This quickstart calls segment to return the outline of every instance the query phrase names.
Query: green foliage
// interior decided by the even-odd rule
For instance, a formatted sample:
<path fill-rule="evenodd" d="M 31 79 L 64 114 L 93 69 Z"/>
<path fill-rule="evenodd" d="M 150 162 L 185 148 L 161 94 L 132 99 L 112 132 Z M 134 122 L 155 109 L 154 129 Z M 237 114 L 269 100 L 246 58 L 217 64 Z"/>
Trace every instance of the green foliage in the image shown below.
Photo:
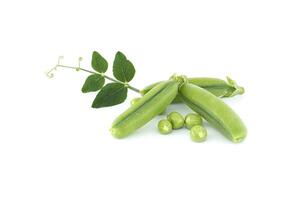
<path fill-rule="evenodd" d="M 128 90 L 126 86 L 125 88 L 125 85 L 121 83 L 109 83 L 102 88 L 102 89 L 97 95 L 93 102 L 92 107 L 95 108 L 107 107 L 116 105 L 121 103 L 124 102 L 127 97 L 127 92 Z"/>
<path fill-rule="evenodd" d="M 93 74 L 89 76 L 88 76 L 82 88 L 82 92 L 84 93 L 93 92 L 100 90 L 103 86 L 105 82 L 105 81 L 104 77 L 98 74 Z"/>
<path fill-rule="evenodd" d="M 104 73 L 106 72 L 108 67 L 108 63 L 98 52 L 94 51 L 92 55 L 92 59 L 91 64 L 93 69 L 98 72 L 100 73 Z"/>
<path fill-rule="evenodd" d="M 123 82 L 130 82 L 133 78 L 135 74 L 135 69 L 133 65 L 126 57 L 123 53 L 119 52 L 117 52 L 115 56 L 115 57 L 113 65 L 113 74 L 116 79 Z"/>
<path fill-rule="evenodd" d="M 108 63 L 98 52 L 94 51 L 92 55 L 92 59 L 91 63 L 92 67 L 96 72 L 91 71 L 87 70 L 83 70 L 92 73 L 92 75 L 88 76 L 82 88 L 82 92 L 85 93 L 99 91 L 93 102 L 92 107 L 97 108 L 113 106 L 124 102 L 127 96 L 128 87 L 134 89 L 128 86 L 128 82 L 132 80 L 135 74 L 135 69 L 132 63 L 127 59 L 125 55 L 120 52 L 117 52 L 115 58 L 113 66 L 113 73 L 117 80 L 112 79 L 104 74 L 107 70 L 108 66 Z M 104 86 L 105 78 L 109 79 L 114 83 L 109 83 Z"/>

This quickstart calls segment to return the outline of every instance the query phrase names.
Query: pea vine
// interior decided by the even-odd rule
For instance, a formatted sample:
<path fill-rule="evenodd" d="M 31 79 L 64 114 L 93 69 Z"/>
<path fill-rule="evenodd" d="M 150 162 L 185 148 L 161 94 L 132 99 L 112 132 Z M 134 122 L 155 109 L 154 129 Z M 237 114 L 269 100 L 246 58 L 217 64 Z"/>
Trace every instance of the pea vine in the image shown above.
<path fill-rule="evenodd" d="M 92 55 L 91 66 L 95 71 L 88 70 L 81 67 L 82 57 L 79 58 L 78 66 L 69 66 L 61 64 L 63 57 L 59 56 L 57 65 L 48 71 L 47 76 L 52 79 L 54 76 L 53 72 L 60 68 L 66 68 L 73 69 L 77 71 L 83 71 L 91 74 L 86 78 L 81 90 L 84 93 L 94 92 L 98 92 L 92 104 L 92 107 L 95 108 L 107 107 L 117 105 L 125 101 L 127 97 L 128 89 L 140 93 L 140 90 L 130 85 L 129 82 L 133 79 L 135 74 L 135 70 L 134 66 L 130 60 L 122 53 L 118 51 L 115 55 L 113 66 L 113 75 L 115 78 L 110 77 L 105 74 L 108 68 L 108 62 L 98 52 L 94 51 Z M 105 84 L 105 79 L 110 80 L 110 83 Z"/>

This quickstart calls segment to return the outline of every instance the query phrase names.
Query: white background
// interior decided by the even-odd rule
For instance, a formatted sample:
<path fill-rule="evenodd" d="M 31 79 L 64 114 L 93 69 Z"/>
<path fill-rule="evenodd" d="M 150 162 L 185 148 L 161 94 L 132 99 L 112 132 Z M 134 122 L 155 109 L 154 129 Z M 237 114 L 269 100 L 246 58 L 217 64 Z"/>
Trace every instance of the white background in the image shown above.
<path fill-rule="evenodd" d="M 300 199 L 301 172 L 300 155 L 300 119 L 301 13 L 300 1 L 285 0 L 221 1 L 216 0 L 208 1 L 140 1 L 101 1 L 61 1 L 21 1 L 5 0 L 0 2 L 0 97 L 0 200 L 21 199 L 90 199 L 256 199 Z M 226 100 L 244 120 L 249 130 L 248 138 L 242 144 L 233 144 L 207 125 L 209 136 L 205 143 L 194 143 L 189 139 L 188 131 L 184 129 L 167 136 L 158 135 L 155 123 L 164 116 L 158 117 L 131 136 L 123 140 L 114 139 L 108 131 L 114 118 L 129 106 L 129 100 L 121 105 L 103 109 L 90 109 L 95 94 L 82 94 L 80 90 L 87 74 L 66 69 L 57 70 L 54 79 L 47 79 L 44 72 L 55 65 L 59 55 L 65 55 L 64 64 L 76 65 L 78 56 L 83 56 L 83 66 L 90 67 L 90 59 L 93 49 L 98 51 L 110 62 L 109 75 L 115 52 L 121 50 L 134 63 L 137 73 L 131 84 L 141 88 L 155 81 L 166 79 L 174 73 L 184 74 L 188 76 L 208 76 L 224 78 L 227 74 L 247 89 L 245 95 Z M 184 114 L 190 111 L 183 106 L 170 106 L 167 111 L 179 111 Z M 129 99 L 138 96 L 133 92 L 129 92 Z"/>

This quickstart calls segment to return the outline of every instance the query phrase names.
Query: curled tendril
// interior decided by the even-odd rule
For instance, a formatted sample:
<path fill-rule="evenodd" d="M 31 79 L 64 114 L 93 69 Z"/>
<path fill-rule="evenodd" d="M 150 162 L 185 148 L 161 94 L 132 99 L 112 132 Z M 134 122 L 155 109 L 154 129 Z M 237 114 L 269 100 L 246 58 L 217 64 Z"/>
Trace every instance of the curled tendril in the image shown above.
<path fill-rule="evenodd" d="M 79 71 L 80 69 L 80 65 L 83 59 L 83 57 L 79 57 L 78 60 L 78 67 L 75 68 L 76 71 Z"/>
<path fill-rule="evenodd" d="M 50 71 L 46 72 L 46 76 L 49 78 L 53 78 L 54 76 L 54 71 L 56 71 L 58 66 L 62 63 L 60 62 L 65 58 L 63 56 L 59 56 L 58 59 L 57 65 L 49 70 Z"/>
<path fill-rule="evenodd" d="M 54 76 L 54 75 L 53 71 L 57 70 L 57 66 L 56 66 L 52 68 L 47 72 L 46 71 L 46 76 L 49 78 L 53 78 Z"/>
<path fill-rule="evenodd" d="M 77 66 L 76 71 L 79 71 L 81 66 L 81 62 L 83 59 L 84 58 L 80 57 L 78 59 L 78 68 Z"/>
<path fill-rule="evenodd" d="M 64 56 L 59 56 L 58 59 L 58 66 L 60 64 L 61 60 L 65 59 L 64 58 Z"/>

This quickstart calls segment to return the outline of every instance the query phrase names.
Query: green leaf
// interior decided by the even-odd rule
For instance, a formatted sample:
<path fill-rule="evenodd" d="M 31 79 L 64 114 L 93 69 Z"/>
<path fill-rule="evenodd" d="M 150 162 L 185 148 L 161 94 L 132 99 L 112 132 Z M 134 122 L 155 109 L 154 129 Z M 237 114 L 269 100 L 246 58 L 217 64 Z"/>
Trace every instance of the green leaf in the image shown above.
<path fill-rule="evenodd" d="M 92 107 L 95 108 L 107 107 L 116 105 L 121 103 L 124 102 L 127 97 L 127 89 L 123 84 L 119 83 L 110 83 L 106 85 L 102 88 L 102 89 L 97 95 L 93 102 Z"/>
<path fill-rule="evenodd" d="M 98 52 L 94 51 L 92 55 L 92 60 L 91 62 L 92 68 L 98 72 L 102 73 L 106 72 L 108 67 L 108 63 Z"/>
<path fill-rule="evenodd" d="M 85 93 L 92 92 L 100 90 L 103 86 L 105 82 L 104 76 L 103 78 L 101 75 L 95 74 L 91 74 L 93 75 L 88 76 L 82 88 L 82 92 Z"/>
<path fill-rule="evenodd" d="M 135 74 L 135 69 L 133 65 L 126 57 L 123 53 L 119 52 L 117 52 L 115 56 L 114 62 L 113 65 L 113 74 L 117 80 L 124 82 L 128 82 L 132 80 Z"/>

